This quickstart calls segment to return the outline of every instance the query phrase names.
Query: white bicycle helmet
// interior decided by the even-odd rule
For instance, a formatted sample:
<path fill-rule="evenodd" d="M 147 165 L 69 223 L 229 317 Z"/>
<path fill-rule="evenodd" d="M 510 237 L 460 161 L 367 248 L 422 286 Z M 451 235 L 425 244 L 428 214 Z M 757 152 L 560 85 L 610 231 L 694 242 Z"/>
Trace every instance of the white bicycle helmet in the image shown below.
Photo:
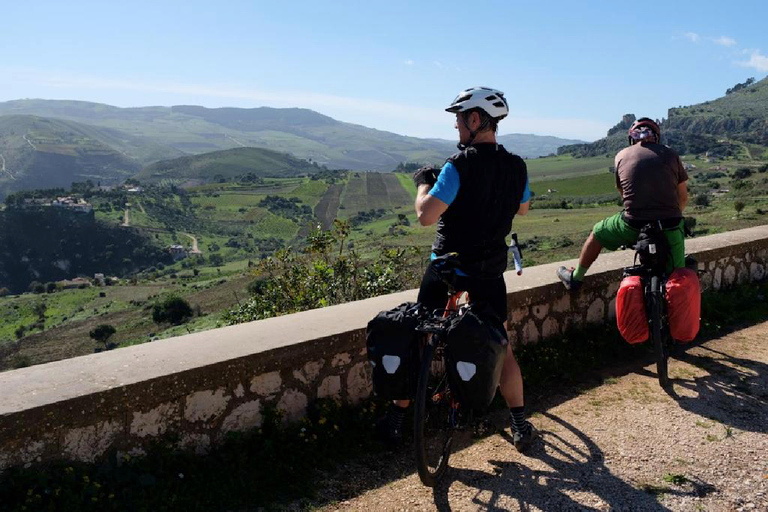
<path fill-rule="evenodd" d="M 446 108 L 446 112 L 457 113 L 464 112 L 476 108 L 481 109 L 486 112 L 489 116 L 498 121 L 507 116 L 509 112 L 508 104 L 503 92 L 487 87 L 472 87 L 460 92 L 452 102 L 450 106 Z"/>

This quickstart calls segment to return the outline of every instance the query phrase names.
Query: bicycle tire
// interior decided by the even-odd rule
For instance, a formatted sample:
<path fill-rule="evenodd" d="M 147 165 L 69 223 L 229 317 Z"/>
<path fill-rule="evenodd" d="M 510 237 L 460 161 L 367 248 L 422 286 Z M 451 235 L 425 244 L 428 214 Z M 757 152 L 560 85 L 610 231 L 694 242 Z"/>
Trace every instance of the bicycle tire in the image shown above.
<path fill-rule="evenodd" d="M 650 309 L 649 314 L 651 335 L 655 350 L 658 381 L 662 388 L 666 388 L 669 384 L 668 371 L 668 353 L 662 331 L 662 324 L 661 313 L 662 305 L 661 282 L 658 276 L 651 277 L 650 294 Z"/>
<path fill-rule="evenodd" d="M 437 375 L 433 375 L 432 368 L 435 346 L 429 341 L 424 347 L 418 378 L 414 418 L 414 442 L 416 465 L 420 479 L 425 486 L 434 487 L 444 474 L 448 467 L 448 461 L 451 451 L 453 436 L 453 429 L 451 425 L 451 409 L 450 399 L 446 397 L 447 391 L 447 376 L 444 371 Z"/>

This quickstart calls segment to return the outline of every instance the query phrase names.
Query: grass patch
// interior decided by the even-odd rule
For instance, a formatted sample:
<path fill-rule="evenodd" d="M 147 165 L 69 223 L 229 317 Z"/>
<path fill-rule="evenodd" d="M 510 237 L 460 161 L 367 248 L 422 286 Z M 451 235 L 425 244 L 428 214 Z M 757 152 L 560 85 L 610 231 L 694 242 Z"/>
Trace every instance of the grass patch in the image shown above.
<path fill-rule="evenodd" d="M 663 476 L 663 480 L 668 483 L 675 485 L 682 485 L 688 482 L 688 478 L 681 474 L 671 473 L 667 473 Z"/>

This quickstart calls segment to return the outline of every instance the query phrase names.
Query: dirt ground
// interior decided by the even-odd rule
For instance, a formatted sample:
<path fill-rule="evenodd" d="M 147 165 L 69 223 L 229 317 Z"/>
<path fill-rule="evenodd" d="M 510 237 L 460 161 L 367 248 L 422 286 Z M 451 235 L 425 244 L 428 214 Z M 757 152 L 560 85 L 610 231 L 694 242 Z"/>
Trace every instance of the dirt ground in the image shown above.
<path fill-rule="evenodd" d="M 542 436 L 527 455 L 518 454 L 512 445 L 508 429 L 469 445 L 452 456 L 450 469 L 441 485 L 434 490 L 423 486 L 414 471 L 409 446 L 377 466 L 375 462 L 346 465 L 329 475 L 321 487 L 325 504 L 320 510 L 388 511 L 401 510 L 536 510 L 729 511 L 768 510 L 768 322 L 727 334 L 678 354 L 670 363 L 670 375 L 674 380 L 674 392 L 667 394 L 657 383 L 654 365 L 618 369 L 599 386 L 583 392 L 549 397 L 531 405 L 537 410 L 532 419 Z M 357 496 L 344 501 L 334 500 L 334 496 Z"/>

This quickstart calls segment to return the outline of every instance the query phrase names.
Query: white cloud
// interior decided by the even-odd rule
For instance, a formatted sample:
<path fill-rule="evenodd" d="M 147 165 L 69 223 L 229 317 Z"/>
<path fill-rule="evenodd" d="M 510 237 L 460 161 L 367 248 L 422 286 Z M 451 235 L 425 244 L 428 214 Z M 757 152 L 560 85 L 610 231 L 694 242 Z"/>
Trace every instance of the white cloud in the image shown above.
<path fill-rule="evenodd" d="M 687 32 L 683 35 L 692 42 L 696 43 L 700 40 L 700 36 L 696 33 L 692 32 Z"/>
<path fill-rule="evenodd" d="M 750 67 L 755 69 L 761 72 L 768 72 L 768 56 L 764 55 L 758 50 L 752 50 L 750 58 L 748 61 L 741 61 L 737 63 L 744 67 Z"/>
<path fill-rule="evenodd" d="M 405 61 L 404 60 L 404 64 L 409 66 L 413 66 L 414 65 L 414 61 L 410 59 L 409 59 Z"/>
<path fill-rule="evenodd" d="M 436 60 L 437 61 L 433 61 L 433 64 L 437 67 L 441 69 L 445 68 L 444 67 L 444 66 L 441 62 Z"/>
<path fill-rule="evenodd" d="M 735 46 L 738 42 L 734 39 L 726 36 L 720 36 L 722 37 L 712 39 L 715 43 L 722 46 L 729 47 Z"/>

